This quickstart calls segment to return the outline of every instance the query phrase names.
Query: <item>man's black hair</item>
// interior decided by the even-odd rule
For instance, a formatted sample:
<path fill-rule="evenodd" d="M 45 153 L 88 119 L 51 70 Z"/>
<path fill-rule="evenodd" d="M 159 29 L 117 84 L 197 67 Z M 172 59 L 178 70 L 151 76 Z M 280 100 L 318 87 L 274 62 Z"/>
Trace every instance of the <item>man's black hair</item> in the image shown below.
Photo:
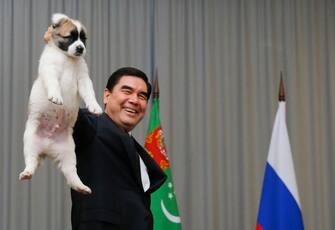
<path fill-rule="evenodd" d="M 112 91 L 114 87 L 119 81 L 123 76 L 132 76 L 140 78 L 146 83 L 147 87 L 147 99 L 149 100 L 151 92 L 151 84 L 150 84 L 146 75 L 144 72 L 136 68 L 132 67 L 124 67 L 115 71 L 109 78 L 107 82 L 106 87 L 109 91 Z"/>

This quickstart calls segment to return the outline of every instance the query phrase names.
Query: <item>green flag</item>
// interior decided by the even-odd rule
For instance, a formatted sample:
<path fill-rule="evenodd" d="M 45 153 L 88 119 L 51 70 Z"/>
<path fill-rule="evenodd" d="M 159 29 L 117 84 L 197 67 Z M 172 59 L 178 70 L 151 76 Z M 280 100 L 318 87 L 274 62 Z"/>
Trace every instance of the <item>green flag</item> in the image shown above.
<path fill-rule="evenodd" d="M 167 175 L 167 179 L 163 185 L 156 191 L 152 194 L 151 199 L 151 210 L 153 214 L 154 218 L 154 230 L 181 230 L 181 221 L 179 216 L 172 178 L 170 168 L 170 163 L 167 156 L 164 140 L 163 132 L 161 128 L 159 114 L 159 103 L 158 92 L 154 92 L 152 105 L 149 122 L 148 132 L 145 143 L 145 147 L 148 152 L 160 166 Z"/>

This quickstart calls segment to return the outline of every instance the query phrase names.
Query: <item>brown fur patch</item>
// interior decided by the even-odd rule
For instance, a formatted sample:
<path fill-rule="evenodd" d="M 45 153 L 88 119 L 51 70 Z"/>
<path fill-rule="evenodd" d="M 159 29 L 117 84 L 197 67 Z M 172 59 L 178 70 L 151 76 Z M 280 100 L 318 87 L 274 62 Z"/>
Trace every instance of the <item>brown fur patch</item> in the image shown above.
<path fill-rule="evenodd" d="M 44 42 L 47 43 L 50 41 L 53 36 L 60 36 L 64 37 L 65 36 L 69 36 L 71 31 L 76 27 L 71 21 L 70 19 L 63 19 L 56 25 L 51 25 L 49 26 L 47 31 L 44 34 Z"/>
<path fill-rule="evenodd" d="M 72 21 L 68 19 L 62 19 L 59 24 L 54 28 L 54 32 L 53 35 L 56 35 L 64 37 L 65 36 L 69 36 L 71 31 L 77 27 L 72 23 Z"/>

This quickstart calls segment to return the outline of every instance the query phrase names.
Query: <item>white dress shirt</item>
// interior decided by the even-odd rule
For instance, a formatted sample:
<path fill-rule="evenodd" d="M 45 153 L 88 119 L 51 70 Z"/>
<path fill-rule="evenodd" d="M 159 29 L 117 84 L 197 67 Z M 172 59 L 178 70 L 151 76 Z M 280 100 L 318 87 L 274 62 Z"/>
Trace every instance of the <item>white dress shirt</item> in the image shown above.
<path fill-rule="evenodd" d="M 147 170 L 147 168 L 139 154 L 138 155 L 140 163 L 140 167 L 141 179 L 144 192 L 145 192 L 149 189 L 150 185 L 150 181 L 149 176 Z M 129 132 L 130 137 L 131 136 L 131 132 Z"/>

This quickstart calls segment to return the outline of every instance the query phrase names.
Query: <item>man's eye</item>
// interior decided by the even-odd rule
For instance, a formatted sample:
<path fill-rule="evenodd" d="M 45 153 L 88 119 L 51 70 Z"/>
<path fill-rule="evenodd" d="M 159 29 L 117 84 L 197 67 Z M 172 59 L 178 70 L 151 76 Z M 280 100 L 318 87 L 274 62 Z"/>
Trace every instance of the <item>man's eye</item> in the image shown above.
<path fill-rule="evenodd" d="M 147 96 L 143 94 L 140 94 L 139 97 L 141 100 L 147 100 Z"/>
<path fill-rule="evenodd" d="M 127 94 L 131 94 L 131 91 L 130 90 L 124 89 L 123 92 Z"/>

